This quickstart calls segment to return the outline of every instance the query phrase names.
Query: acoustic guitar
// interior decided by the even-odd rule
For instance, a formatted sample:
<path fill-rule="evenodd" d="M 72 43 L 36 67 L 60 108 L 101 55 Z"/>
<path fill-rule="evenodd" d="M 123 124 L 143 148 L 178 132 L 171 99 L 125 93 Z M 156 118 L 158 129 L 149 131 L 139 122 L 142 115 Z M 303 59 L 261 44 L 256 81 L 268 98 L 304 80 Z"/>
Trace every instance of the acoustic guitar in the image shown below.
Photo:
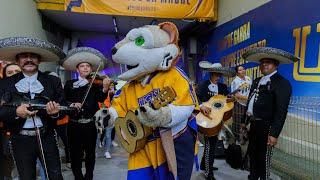
<path fill-rule="evenodd" d="M 207 102 L 203 103 L 203 106 L 206 106 L 212 109 L 211 110 L 209 117 L 204 115 L 203 113 L 199 113 L 196 117 L 196 119 L 199 129 L 199 131 L 208 136 L 214 136 L 218 134 L 222 127 L 222 122 L 223 120 L 227 120 L 231 117 L 232 113 L 231 111 L 234 107 L 234 103 L 232 102 L 227 102 L 227 97 L 223 95 L 216 95 L 212 97 Z"/>
<path fill-rule="evenodd" d="M 218 135 L 223 125 L 223 122 L 226 121 L 231 118 L 232 114 L 232 110 L 234 106 L 234 102 L 233 101 L 227 102 L 227 97 L 234 94 L 243 89 L 248 88 L 246 84 L 243 84 L 237 89 L 226 96 L 222 95 L 216 95 L 211 97 L 207 102 L 203 103 L 203 106 L 209 107 L 211 110 L 209 117 L 204 115 L 202 112 L 198 113 L 196 117 L 197 124 L 199 128 L 199 131 L 208 136 L 213 136 Z"/>
<path fill-rule="evenodd" d="M 137 151 L 138 151 L 144 147 L 147 141 L 147 137 L 152 134 L 154 128 L 148 127 L 140 123 L 139 119 L 138 119 L 133 111 L 128 111 L 125 117 L 123 118 L 117 118 L 115 122 L 115 130 L 121 144 L 125 150 L 129 153 L 133 153 Z M 159 93 L 156 97 L 154 97 L 151 103 L 151 107 L 154 109 L 160 109 L 160 108 L 165 106 L 172 102 L 175 98 L 176 97 L 176 93 L 174 91 L 171 87 L 165 86 Z"/>

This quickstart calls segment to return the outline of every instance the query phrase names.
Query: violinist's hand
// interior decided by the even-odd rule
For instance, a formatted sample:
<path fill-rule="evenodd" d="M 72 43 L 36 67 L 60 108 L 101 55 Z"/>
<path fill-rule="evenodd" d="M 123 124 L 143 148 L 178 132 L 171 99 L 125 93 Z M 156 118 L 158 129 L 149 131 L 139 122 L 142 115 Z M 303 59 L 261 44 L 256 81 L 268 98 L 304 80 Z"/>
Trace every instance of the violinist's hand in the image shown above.
<path fill-rule="evenodd" d="M 79 111 L 82 107 L 82 104 L 80 103 L 73 103 L 69 106 L 72 107 L 74 107 L 78 109 Z"/>
<path fill-rule="evenodd" d="M 210 113 L 211 113 L 211 109 L 208 107 L 203 105 L 201 106 L 200 107 L 200 112 L 204 114 L 205 116 L 209 117 Z"/>
<path fill-rule="evenodd" d="M 37 110 L 35 111 L 29 111 L 28 109 L 29 105 L 27 104 L 21 104 L 21 105 L 17 107 L 16 112 L 17 116 L 24 119 L 28 117 L 34 116 L 38 111 Z"/>
<path fill-rule="evenodd" d="M 59 113 L 60 109 L 58 108 L 60 107 L 59 103 L 57 103 L 53 101 L 49 101 L 46 105 L 46 110 L 48 115 L 53 115 Z"/>
<path fill-rule="evenodd" d="M 106 92 L 108 91 L 111 83 L 111 79 L 107 76 L 103 79 L 103 91 Z"/>

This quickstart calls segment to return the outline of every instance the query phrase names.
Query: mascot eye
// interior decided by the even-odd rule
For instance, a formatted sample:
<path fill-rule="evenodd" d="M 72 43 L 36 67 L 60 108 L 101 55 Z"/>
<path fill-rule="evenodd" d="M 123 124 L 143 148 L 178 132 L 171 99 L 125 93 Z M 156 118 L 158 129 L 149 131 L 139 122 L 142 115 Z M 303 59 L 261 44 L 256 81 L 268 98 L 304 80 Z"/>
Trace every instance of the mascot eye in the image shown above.
<path fill-rule="evenodd" d="M 138 36 L 135 40 L 135 44 L 138 46 L 142 46 L 143 45 L 145 41 L 143 37 L 141 35 L 139 38 Z"/>

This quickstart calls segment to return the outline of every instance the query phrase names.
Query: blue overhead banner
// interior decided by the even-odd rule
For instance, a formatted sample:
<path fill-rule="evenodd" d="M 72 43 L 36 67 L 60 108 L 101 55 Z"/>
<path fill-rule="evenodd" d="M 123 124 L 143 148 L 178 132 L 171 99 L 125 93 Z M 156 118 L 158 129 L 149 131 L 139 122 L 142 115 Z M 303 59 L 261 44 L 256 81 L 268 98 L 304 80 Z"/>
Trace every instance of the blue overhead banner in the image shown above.
<path fill-rule="evenodd" d="M 240 56 L 249 49 L 255 47 L 267 46 L 282 49 L 298 56 L 301 60 L 293 64 L 285 65 L 280 65 L 279 70 L 280 74 L 290 81 L 293 88 L 293 96 L 320 96 L 320 9 L 320 1 L 308 0 L 303 2 L 299 0 L 284 0 L 278 1 L 274 0 L 216 28 L 213 33 L 208 43 L 208 60 L 212 62 L 220 62 L 225 66 L 233 67 L 242 64 L 248 68 L 248 74 L 253 78 L 261 76 L 257 64 L 253 63 L 246 63 Z"/>

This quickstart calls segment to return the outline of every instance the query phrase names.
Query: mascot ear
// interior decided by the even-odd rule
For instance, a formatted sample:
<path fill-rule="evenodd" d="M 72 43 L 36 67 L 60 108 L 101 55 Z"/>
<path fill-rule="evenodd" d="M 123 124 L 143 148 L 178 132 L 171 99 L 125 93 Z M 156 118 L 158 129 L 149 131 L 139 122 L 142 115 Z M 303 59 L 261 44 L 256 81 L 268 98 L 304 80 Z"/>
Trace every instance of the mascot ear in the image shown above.
<path fill-rule="evenodd" d="M 178 30 L 176 26 L 176 25 L 170 22 L 163 22 L 158 25 L 160 28 L 161 29 L 165 31 L 169 34 L 170 38 L 170 43 L 175 44 L 178 48 L 179 34 Z"/>
<path fill-rule="evenodd" d="M 178 53 L 176 57 L 172 60 L 172 62 L 171 66 L 177 65 L 176 64 L 177 62 L 179 58 L 177 58 L 181 55 L 181 51 L 178 44 L 179 38 L 179 32 L 175 24 L 174 24 L 170 22 L 163 22 L 158 25 L 160 28 L 161 29 L 165 31 L 169 34 L 170 38 L 170 44 L 174 44 L 178 49 Z"/>

